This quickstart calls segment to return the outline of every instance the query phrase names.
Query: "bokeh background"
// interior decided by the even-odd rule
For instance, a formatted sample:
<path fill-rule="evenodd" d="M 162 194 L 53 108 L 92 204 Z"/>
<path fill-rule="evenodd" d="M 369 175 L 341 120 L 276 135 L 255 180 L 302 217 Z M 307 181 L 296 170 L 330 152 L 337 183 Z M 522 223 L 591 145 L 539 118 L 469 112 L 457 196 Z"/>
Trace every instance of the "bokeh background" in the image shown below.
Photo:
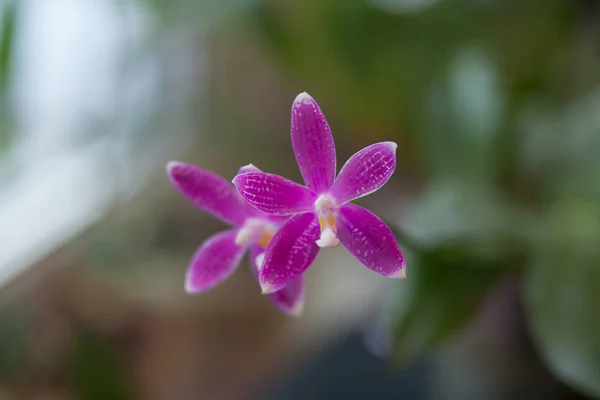
<path fill-rule="evenodd" d="M 600 3 L 594 0 L 16 0 L 0 1 L 0 399 L 88 400 L 169 399 L 578 399 L 600 397 Z M 306 310 L 299 319 L 282 315 L 261 295 L 245 261 L 231 278 L 210 292 L 196 296 L 184 295 L 183 283 L 188 261 L 200 242 L 223 226 L 184 200 L 169 184 L 163 168 L 169 159 L 194 163 L 231 179 L 240 166 L 251 162 L 265 170 L 300 180 L 289 138 L 289 110 L 295 95 L 306 90 L 321 104 L 335 135 L 339 165 L 357 150 L 378 140 L 398 141 L 398 171 L 383 189 L 361 202 L 389 222 L 408 258 L 408 280 L 392 282 L 370 272 L 340 248 L 323 251 L 309 271 Z"/>

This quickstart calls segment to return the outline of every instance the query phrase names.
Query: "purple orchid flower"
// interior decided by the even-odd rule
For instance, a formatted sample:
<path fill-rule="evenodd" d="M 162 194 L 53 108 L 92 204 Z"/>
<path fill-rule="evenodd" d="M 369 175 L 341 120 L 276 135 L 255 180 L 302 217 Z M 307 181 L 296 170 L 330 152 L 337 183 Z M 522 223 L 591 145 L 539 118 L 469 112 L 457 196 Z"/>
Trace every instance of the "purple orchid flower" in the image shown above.
<path fill-rule="evenodd" d="M 301 93 L 293 102 L 291 116 L 291 135 L 295 156 L 305 182 L 306 187 L 274 174 L 265 173 L 252 166 L 242 169 L 233 181 L 240 194 L 253 207 L 268 214 L 276 216 L 290 216 L 273 237 L 267 249 L 259 275 L 259 281 L 264 293 L 276 292 L 298 278 L 312 263 L 320 248 L 337 246 L 340 242 L 349 252 L 371 270 L 391 278 L 405 278 L 405 260 L 393 234 L 387 225 L 370 211 L 349 202 L 374 192 L 383 186 L 395 171 L 395 154 L 397 146 L 394 142 L 377 143 L 363 149 L 351 157 L 342 168 L 336 178 L 336 151 L 330 128 L 320 108 L 314 99 L 306 93 Z"/>
<path fill-rule="evenodd" d="M 192 259 L 187 272 L 185 289 L 190 294 L 203 292 L 221 283 L 236 270 L 247 249 L 250 249 L 250 263 L 254 275 L 258 279 L 258 265 L 262 264 L 266 248 L 274 234 L 285 219 L 277 216 L 270 216 L 249 206 L 236 191 L 231 183 L 216 175 L 192 165 L 179 162 L 168 162 L 167 167 L 167 174 L 173 185 L 190 201 L 204 211 L 234 227 L 209 238 L 199 247 Z M 304 303 L 304 279 L 300 277 L 268 296 L 285 314 L 298 315 L 302 312 Z M 243 173 L 246 169 L 242 168 L 239 172 Z"/>

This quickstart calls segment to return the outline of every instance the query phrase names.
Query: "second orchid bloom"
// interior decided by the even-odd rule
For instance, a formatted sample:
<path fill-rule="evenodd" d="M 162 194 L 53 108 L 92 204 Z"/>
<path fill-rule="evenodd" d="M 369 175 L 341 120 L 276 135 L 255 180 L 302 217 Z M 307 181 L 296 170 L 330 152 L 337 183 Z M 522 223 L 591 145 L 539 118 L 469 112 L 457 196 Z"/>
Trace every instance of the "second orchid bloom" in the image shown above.
<path fill-rule="evenodd" d="M 277 292 L 296 280 L 311 264 L 322 247 L 332 247 L 341 243 L 351 254 L 371 270 L 391 278 L 406 278 L 404 257 L 393 234 L 387 225 L 370 211 L 349 202 L 374 192 L 383 186 L 394 172 L 396 163 L 395 156 L 397 145 L 393 142 L 376 143 L 363 149 L 351 157 L 341 169 L 336 179 L 336 153 L 333 138 L 326 119 L 316 101 L 306 93 L 300 93 L 293 103 L 291 118 L 291 135 L 295 156 L 306 185 L 301 185 L 276 175 L 263 172 L 251 165 L 243 167 L 233 181 L 240 194 L 251 206 L 269 215 L 288 217 L 287 221 L 278 229 L 267 247 L 262 265 L 258 265 L 259 281 L 264 293 Z"/>
<path fill-rule="evenodd" d="M 185 286 L 186 291 L 191 294 L 203 292 L 216 286 L 230 276 L 237 268 L 246 251 L 250 251 L 250 265 L 254 275 L 258 278 L 258 263 L 262 263 L 265 251 L 273 235 L 284 219 L 267 215 L 249 206 L 239 195 L 231 183 L 215 174 L 192 165 L 179 162 L 170 162 L 167 166 L 167 174 L 173 185 L 189 200 L 199 208 L 233 227 L 207 239 L 198 249 L 194 255 L 188 268 Z M 301 313 L 304 305 L 304 279 L 300 277 L 283 289 L 269 295 L 270 299 L 284 312 L 288 314 L 297 315 Z"/>

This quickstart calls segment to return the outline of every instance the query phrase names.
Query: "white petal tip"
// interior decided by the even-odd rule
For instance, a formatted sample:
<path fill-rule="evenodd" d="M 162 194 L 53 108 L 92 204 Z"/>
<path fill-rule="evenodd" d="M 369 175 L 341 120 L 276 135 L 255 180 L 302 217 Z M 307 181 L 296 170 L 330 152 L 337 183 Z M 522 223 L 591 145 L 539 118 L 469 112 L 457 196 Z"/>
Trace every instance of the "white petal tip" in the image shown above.
<path fill-rule="evenodd" d="M 406 270 L 407 269 L 403 268 L 402 269 L 398 271 L 391 276 L 393 278 L 402 279 L 406 279 L 407 277 Z"/>
<path fill-rule="evenodd" d="M 295 98 L 294 103 L 296 105 L 302 104 L 303 103 L 307 104 L 313 102 L 314 100 L 308 93 L 304 92 L 302 92 Z"/>
<path fill-rule="evenodd" d="M 260 172 L 260 169 L 258 168 L 254 165 L 250 163 L 250 164 L 243 166 L 239 169 L 238 174 L 241 174 L 251 172 Z"/>
<path fill-rule="evenodd" d="M 277 291 L 271 284 L 267 283 L 263 284 L 261 284 L 262 293 L 263 295 L 268 294 L 270 294 L 276 291 Z"/>
<path fill-rule="evenodd" d="M 385 144 L 391 148 L 394 152 L 396 151 L 398 146 L 397 143 L 390 141 L 386 142 L 384 142 Z"/>
<path fill-rule="evenodd" d="M 187 294 L 192 295 L 196 294 L 200 292 L 200 290 L 197 290 L 188 280 L 185 284 L 184 289 Z"/>
<path fill-rule="evenodd" d="M 184 166 L 185 164 L 181 162 L 177 161 L 169 161 L 168 163 L 167 161 L 166 168 L 167 172 L 171 173 L 173 169 L 180 166 Z"/>
<path fill-rule="evenodd" d="M 293 317 L 297 317 L 301 315 L 303 313 L 304 309 L 304 301 L 301 301 L 294 305 L 294 307 L 287 311 L 287 314 Z"/>

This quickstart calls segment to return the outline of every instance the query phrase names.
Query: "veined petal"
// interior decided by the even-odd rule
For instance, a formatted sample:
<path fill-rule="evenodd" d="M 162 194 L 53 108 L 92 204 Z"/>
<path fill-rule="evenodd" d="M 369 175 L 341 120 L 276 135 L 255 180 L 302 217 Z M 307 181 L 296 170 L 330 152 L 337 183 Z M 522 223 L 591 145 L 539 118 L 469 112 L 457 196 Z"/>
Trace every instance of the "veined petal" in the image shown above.
<path fill-rule="evenodd" d="M 336 169 L 336 152 L 332 134 L 324 115 L 316 101 L 306 93 L 301 93 L 296 98 L 292 106 L 291 119 L 291 137 L 296 159 L 306 185 L 316 193 L 321 193 L 326 191 L 330 188 L 334 181 Z"/>
<path fill-rule="evenodd" d="M 338 230 L 337 235 L 343 246 L 355 257 L 370 269 L 382 275 L 393 278 L 406 278 L 405 261 L 395 237 L 387 225 L 380 219 L 368 210 L 353 204 L 346 204 L 340 208 L 336 222 Z"/>
<path fill-rule="evenodd" d="M 267 295 L 272 302 L 282 311 L 287 314 L 295 316 L 299 315 L 303 312 L 305 297 L 305 290 L 304 277 L 300 276 L 282 289 L 276 292 Z M 258 280 L 258 274 L 259 274 L 256 262 L 260 254 L 264 255 L 265 250 L 258 246 L 252 246 L 250 254 L 251 268 Z"/>
<path fill-rule="evenodd" d="M 170 180 L 175 187 L 189 200 L 198 207 L 222 220 L 235 226 L 241 226 L 247 217 L 256 214 L 255 210 L 247 204 L 239 195 L 231 183 L 215 174 L 195 166 L 179 162 L 172 161 L 167 164 L 167 173 Z"/>
<path fill-rule="evenodd" d="M 267 249 L 264 261 L 259 273 L 259 281 L 264 293 L 273 293 L 285 287 L 301 275 L 310 265 L 318 254 L 319 248 L 315 242 L 319 237 L 320 231 L 318 219 L 315 213 L 310 212 L 292 216 L 277 232 L 272 239 Z"/>
<path fill-rule="evenodd" d="M 211 237 L 202 244 L 193 257 L 188 270 L 186 279 L 185 288 L 188 293 L 197 293 L 205 291 L 219 284 L 233 273 L 243 257 L 245 251 L 245 247 L 237 245 L 235 241 L 238 229 L 233 229 L 215 235 Z"/>
<path fill-rule="evenodd" d="M 269 220 L 279 226 L 283 224 L 287 220 L 287 216 L 279 216 L 267 214 L 263 212 L 259 212 L 257 209 L 258 216 Z M 250 172 L 264 172 L 251 163 L 247 165 L 243 166 L 238 170 L 238 175 Z"/>
<path fill-rule="evenodd" d="M 261 171 L 254 171 L 237 175 L 232 181 L 241 195 L 248 203 L 259 210 L 272 215 L 289 215 L 310 210 L 314 208 L 314 203 L 316 199 L 316 195 L 306 187 L 277 175 L 265 173 Z"/>
<path fill-rule="evenodd" d="M 397 145 L 393 142 L 380 142 L 367 147 L 354 154 L 345 164 L 342 168 L 330 192 L 339 204 L 341 204 L 370 194 L 382 187 L 389 179 L 395 170 L 396 162 L 396 156 L 395 156 Z"/>

